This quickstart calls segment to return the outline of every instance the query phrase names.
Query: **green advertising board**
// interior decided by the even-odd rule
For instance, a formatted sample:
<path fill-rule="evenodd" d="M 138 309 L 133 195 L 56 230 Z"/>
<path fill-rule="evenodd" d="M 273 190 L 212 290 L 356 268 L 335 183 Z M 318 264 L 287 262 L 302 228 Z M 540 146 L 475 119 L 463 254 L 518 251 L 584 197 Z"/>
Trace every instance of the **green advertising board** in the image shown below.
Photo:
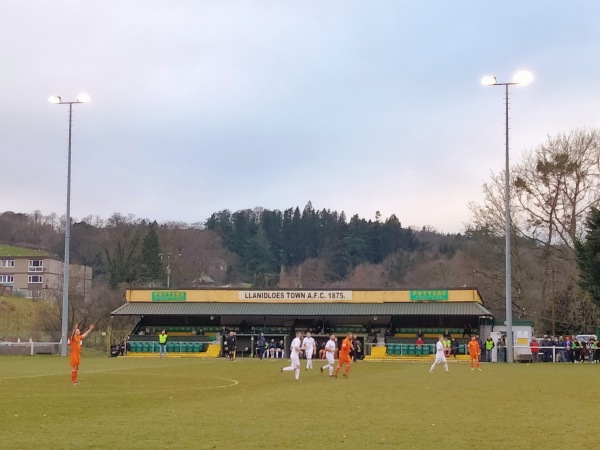
<path fill-rule="evenodd" d="M 152 291 L 152 301 L 186 301 L 186 291 Z"/>
<path fill-rule="evenodd" d="M 410 301 L 448 301 L 448 290 L 410 290 Z"/>

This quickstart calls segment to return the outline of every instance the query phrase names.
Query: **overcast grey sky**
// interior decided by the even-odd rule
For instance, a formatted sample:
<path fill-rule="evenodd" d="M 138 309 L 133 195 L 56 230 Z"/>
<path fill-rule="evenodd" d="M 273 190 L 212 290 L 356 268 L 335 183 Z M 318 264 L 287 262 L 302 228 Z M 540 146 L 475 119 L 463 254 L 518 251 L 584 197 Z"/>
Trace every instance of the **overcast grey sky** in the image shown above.
<path fill-rule="evenodd" d="M 216 211 L 262 207 L 282 210 L 307 204 L 373 220 L 377 210 L 386 218 L 395 213 L 404 226 L 431 226 L 443 232 L 461 232 L 469 218 L 468 201 L 482 201 L 482 184 L 504 167 L 504 90 L 480 85 L 481 76 L 491 74 L 507 82 L 518 69 L 530 69 L 537 78 L 529 87 L 511 88 L 511 159 L 517 162 L 523 150 L 537 146 L 556 133 L 600 124 L 600 2 L 592 1 L 371 1 L 326 0 L 278 1 L 149 1 L 57 1 L 3 1 L 0 5 L 1 90 L 0 123 L 0 211 L 65 213 L 66 205 L 68 106 L 47 103 L 52 94 L 74 101 L 80 91 L 90 94 L 92 103 L 74 106 L 71 216 L 77 219 L 94 214 L 106 219 L 115 212 L 161 221 L 200 222 Z"/>

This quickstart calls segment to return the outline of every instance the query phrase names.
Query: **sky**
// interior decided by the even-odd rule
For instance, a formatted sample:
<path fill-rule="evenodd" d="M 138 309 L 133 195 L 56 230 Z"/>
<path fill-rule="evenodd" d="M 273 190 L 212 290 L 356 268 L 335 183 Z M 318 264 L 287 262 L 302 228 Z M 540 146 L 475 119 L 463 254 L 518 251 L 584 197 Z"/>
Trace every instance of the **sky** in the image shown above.
<path fill-rule="evenodd" d="M 461 233 L 471 218 L 467 203 L 483 201 L 483 184 L 505 167 L 505 88 L 481 86 L 483 75 L 495 75 L 499 82 L 509 82 L 517 70 L 530 70 L 536 78 L 531 85 L 510 87 L 510 159 L 517 163 L 523 152 L 544 143 L 548 137 L 578 128 L 600 127 L 600 2 L 555 0 L 486 2 L 478 0 L 364 1 L 332 0 L 272 1 L 184 0 L 1 1 L 0 5 L 0 91 L 0 211 L 65 215 L 66 208 L 69 106 L 49 104 L 48 97 L 59 94 L 64 101 L 74 101 L 81 91 L 91 96 L 91 103 L 73 105 L 71 215 L 76 221 L 91 215 L 106 219 L 115 213 L 164 222 L 203 223 L 213 212 L 261 207 L 281 211 L 311 202 L 317 211 L 324 208 L 373 221 L 378 210 L 383 220 L 395 213 L 404 227 L 430 227 L 444 233 Z"/>

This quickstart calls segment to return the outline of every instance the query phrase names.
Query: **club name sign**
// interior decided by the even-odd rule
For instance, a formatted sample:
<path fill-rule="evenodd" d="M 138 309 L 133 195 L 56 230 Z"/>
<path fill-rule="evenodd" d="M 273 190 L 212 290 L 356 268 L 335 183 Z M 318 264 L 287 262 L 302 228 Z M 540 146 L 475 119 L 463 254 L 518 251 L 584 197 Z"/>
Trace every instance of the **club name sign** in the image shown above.
<path fill-rule="evenodd" d="M 316 291 L 283 291 L 245 290 L 240 292 L 239 290 L 238 299 L 242 301 L 257 301 L 272 300 L 276 301 L 295 300 L 295 301 L 302 300 L 316 301 L 320 300 L 327 301 L 352 301 L 352 291 L 348 290 L 340 291 L 336 290 Z"/>

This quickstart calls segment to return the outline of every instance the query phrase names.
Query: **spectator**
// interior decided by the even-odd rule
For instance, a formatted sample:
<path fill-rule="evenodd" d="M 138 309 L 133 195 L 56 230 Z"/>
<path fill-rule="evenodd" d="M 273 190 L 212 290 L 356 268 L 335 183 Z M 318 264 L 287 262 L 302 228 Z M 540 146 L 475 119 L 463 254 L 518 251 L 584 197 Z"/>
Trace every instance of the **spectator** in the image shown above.
<path fill-rule="evenodd" d="M 227 343 L 227 347 L 229 359 L 233 362 L 235 360 L 236 356 L 237 339 L 234 332 L 232 330 L 227 337 L 226 339 Z"/>
<path fill-rule="evenodd" d="M 497 350 L 497 361 L 500 362 L 505 362 L 506 360 L 506 348 L 505 341 L 503 336 L 500 336 L 496 344 Z"/>
<path fill-rule="evenodd" d="M 258 355 L 261 360 L 264 358 L 265 354 L 265 350 L 266 340 L 263 333 L 260 333 L 260 335 L 257 340 L 258 350 L 259 355 Z"/>
<path fill-rule="evenodd" d="M 452 337 L 451 340 L 451 354 L 455 357 L 453 358 L 457 358 L 458 351 L 459 345 L 457 340 L 455 339 L 457 338 Z"/>
<path fill-rule="evenodd" d="M 276 357 L 279 358 L 283 359 L 284 357 L 284 341 L 282 340 L 280 340 L 276 347 Z"/>
<path fill-rule="evenodd" d="M 484 349 L 482 340 L 478 334 L 475 334 L 475 340 L 477 341 L 479 348 L 479 360 L 481 363 L 482 359 L 483 349 Z"/>
<path fill-rule="evenodd" d="M 161 333 L 160 333 L 158 337 L 159 343 L 159 359 L 163 354 L 166 359 L 167 355 L 167 342 L 168 336 L 166 332 L 166 329 L 163 328 Z"/>
<path fill-rule="evenodd" d="M 471 324 L 468 322 L 464 324 L 463 333 L 462 337 L 469 337 L 471 334 Z"/>
<path fill-rule="evenodd" d="M 565 345 L 563 336 L 559 336 L 557 343 L 558 350 L 557 353 L 557 362 L 565 362 L 566 358 L 566 352 L 564 346 Z"/>
<path fill-rule="evenodd" d="M 571 338 L 568 334 L 565 338 L 564 349 L 565 349 L 565 353 L 566 359 L 565 357 L 565 362 L 574 362 L 574 355 Z"/>
<path fill-rule="evenodd" d="M 552 358 L 552 346 L 553 344 L 551 340 L 548 336 L 549 335 L 545 335 L 542 341 L 541 348 L 542 362 L 551 362 Z"/>
<path fill-rule="evenodd" d="M 495 346 L 493 339 L 490 334 L 487 339 L 485 343 L 485 361 L 491 363 L 492 361 L 492 351 Z"/>
<path fill-rule="evenodd" d="M 443 337 L 442 343 L 444 350 L 444 354 L 447 358 L 450 355 L 451 351 L 451 342 L 450 338 Z"/>
<path fill-rule="evenodd" d="M 423 339 L 424 337 L 424 335 L 421 329 L 420 328 L 417 332 L 417 339 Z"/>
<path fill-rule="evenodd" d="M 276 356 L 277 345 L 274 339 L 271 339 L 270 343 L 269 344 L 269 352 L 270 358 L 273 358 L 273 360 Z"/>
<path fill-rule="evenodd" d="M 415 344 L 418 348 L 422 348 L 424 344 L 424 341 L 422 337 L 417 337 Z"/>
<path fill-rule="evenodd" d="M 530 344 L 530 347 L 532 355 L 532 362 L 538 362 L 539 344 L 534 336 Z"/>
<path fill-rule="evenodd" d="M 578 338 L 573 338 L 572 344 L 573 350 L 573 356 L 574 362 L 580 362 L 581 358 L 581 343 L 576 339 Z"/>
<path fill-rule="evenodd" d="M 319 359 L 325 359 L 326 357 L 326 342 L 321 342 L 321 344 L 319 346 Z"/>
<path fill-rule="evenodd" d="M 449 330 L 447 329 L 445 329 L 443 334 L 444 340 L 449 340 L 451 338 L 451 334 Z"/>
<path fill-rule="evenodd" d="M 589 355 L 590 354 L 589 349 L 589 343 L 587 342 L 581 342 L 581 362 L 583 363 Z"/>
<path fill-rule="evenodd" d="M 362 347 L 360 342 L 356 334 L 352 334 L 352 344 L 353 348 L 352 353 L 352 357 L 354 362 L 361 359 Z"/>

